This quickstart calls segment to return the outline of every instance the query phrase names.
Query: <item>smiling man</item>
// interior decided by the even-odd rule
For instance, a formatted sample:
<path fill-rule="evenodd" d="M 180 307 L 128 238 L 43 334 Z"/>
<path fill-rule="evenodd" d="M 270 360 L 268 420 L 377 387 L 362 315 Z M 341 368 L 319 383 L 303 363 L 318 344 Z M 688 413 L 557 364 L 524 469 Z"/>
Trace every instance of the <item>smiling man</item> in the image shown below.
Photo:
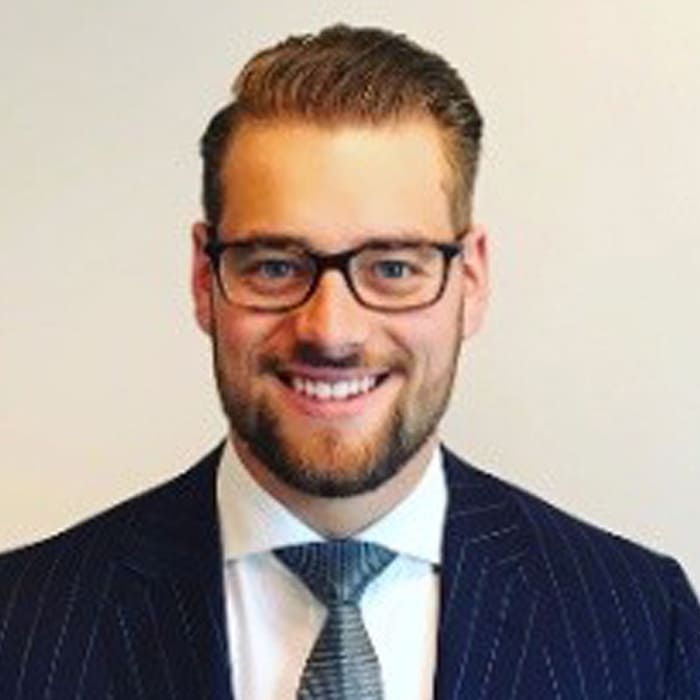
<path fill-rule="evenodd" d="M 248 120 L 238 128 L 219 169 L 223 204 L 218 222 L 195 225 L 194 291 L 199 325 L 212 336 L 218 385 L 236 449 L 253 477 L 276 498 L 322 533 L 341 536 L 360 530 L 401 501 L 416 486 L 437 446 L 436 428 L 446 406 L 454 376 L 461 340 L 477 328 L 486 299 L 485 234 L 461 221 L 456 228 L 450 209 L 451 173 L 438 126 L 424 114 L 390 115 L 378 126 L 354 117 L 336 125 L 339 115 L 327 114 L 314 121 L 275 114 Z M 330 503 L 309 497 L 334 497 Z"/>
<path fill-rule="evenodd" d="M 49 540 L 0 557 L 0 698 L 108 698 L 401 700 L 405 699 L 700 698 L 700 610 L 683 572 L 673 560 L 586 524 L 462 461 L 440 444 L 439 425 L 448 402 L 462 345 L 480 326 L 488 295 L 487 233 L 472 221 L 472 199 L 483 122 L 462 79 L 443 59 L 402 37 L 382 30 L 334 26 L 315 35 L 291 38 L 253 57 L 236 80 L 232 102 L 213 117 L 202 140 L 205 219 L 193 226 L 192 286 L 197 323 L 211 339 L 216 381 L 230 429 L 225 441 L 185 474 Z"/>

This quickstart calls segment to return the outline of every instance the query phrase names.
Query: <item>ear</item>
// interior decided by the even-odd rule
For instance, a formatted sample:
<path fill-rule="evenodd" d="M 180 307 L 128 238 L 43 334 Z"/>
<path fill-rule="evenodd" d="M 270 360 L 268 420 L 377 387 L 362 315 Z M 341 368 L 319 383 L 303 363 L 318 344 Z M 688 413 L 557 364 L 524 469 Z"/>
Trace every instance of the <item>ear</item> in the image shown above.
<path fill-rule="evenodd" d="M 489 293 L 488 238 L 486 229 L 480 225 L 473 225 L 465 241 L 465 251 L 463 257 L 462 270 L 464 279 L 463 338 L 467 339 L 477 332 L 481 326 L 488 304 Z"/>
<path fill-rule="evenodd" d="M 194 305 L 195 318 L 199 326 L 206 334 L 210 335 L 212 327 L 214 286 L 215 282 L 209 259 L 203 250 L 207 240 L 207 226 L 202 222 L 196 222 L 192 228 L 192 246 L 191 289 Z"/>

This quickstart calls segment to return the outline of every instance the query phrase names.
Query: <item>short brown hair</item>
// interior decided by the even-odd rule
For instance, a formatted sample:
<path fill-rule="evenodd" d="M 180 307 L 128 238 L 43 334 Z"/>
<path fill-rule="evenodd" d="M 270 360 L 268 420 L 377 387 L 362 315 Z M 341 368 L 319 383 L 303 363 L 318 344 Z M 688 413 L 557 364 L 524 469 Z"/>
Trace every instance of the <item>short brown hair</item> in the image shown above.
<path fill-rule="evenodd" d="M 445 143 L 445 153 L 453 175 L 450 205 L 453 222 L 458 230 L 470 224 L 473 189 L 480 149 L 482 118 L 464 82 L 455 69 L 439 55 L 424 49 L 402 35 L 375 28 L 355 28 L 335 24 L 315 34 L 293 36 L 257 54 L 246 64 L 233 84 L 233 101 L 213 116 L 201 140 L 201 153 L 203 160 L 203 204 L 208 223 L 215 226 L 219 223 L 223 205 L 220 171 L 230 139 L 243 119 L 300 119 L 327 125 L 347 123 L 376 124 L 407 117 L 431 116 L 438 124 Z"/>

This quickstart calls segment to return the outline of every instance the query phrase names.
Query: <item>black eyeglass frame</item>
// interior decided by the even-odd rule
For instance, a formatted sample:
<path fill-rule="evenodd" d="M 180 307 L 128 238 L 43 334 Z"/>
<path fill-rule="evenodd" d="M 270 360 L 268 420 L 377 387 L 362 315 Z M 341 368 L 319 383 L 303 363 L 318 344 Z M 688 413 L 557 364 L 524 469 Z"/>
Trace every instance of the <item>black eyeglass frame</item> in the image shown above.
<path fill-rule="evenodd" d="M 273 313 L 282 313 L 302 307 L 314 294 L 324 273 L 329 270 L 338 270 L 342 275 L 355 300 L 364 308 L 385 313 L 401 313 L 415 311 L 429 307 L 437 303 L 443 296 L 446 286 L 452 259 L 461 254 L 465 247 L 462 241 L 469 233 L 468 229 L 460 233 L 453 244 L 428 241 L 416 242 L 396 240 L 396 245 L 400 247 L 417 247 L 427 246 L 438 250 L 443 256 L 444 261 L 442 280 L 434 297 L 429 301 L 406 307 L 394 308 L 371 304 L 362 299 L 353 282 L 349 267 L 351 259 L 364 250 L 378 247 L 377 242 L 369 242 L 334 254 L 320 254 L 301 246 L 314 264 L 314 275 L 307 291 L 300 301 L 283 306 L 271 307 L 233 302 L 229 297 L 222 279 L 220 260 L 225 250 L 247 247 L 254 241 L 223 241 L 218 238 L 216 227 L 209 225 L 207 229 L 207 240 L 202 248 L 208 258 L 213 269 L 221 294 L 228 303 L 258 312 Z"/>

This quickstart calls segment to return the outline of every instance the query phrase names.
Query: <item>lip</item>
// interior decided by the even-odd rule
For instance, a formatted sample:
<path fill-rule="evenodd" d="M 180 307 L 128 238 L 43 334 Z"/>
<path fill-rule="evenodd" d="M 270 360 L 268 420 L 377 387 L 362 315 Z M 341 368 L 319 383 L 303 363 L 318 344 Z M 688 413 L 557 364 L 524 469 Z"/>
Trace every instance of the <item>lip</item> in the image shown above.
<path fill-rule="evenodd" d="M 381 373 L 382 378 L 372 390 L 347 398 L 339 400 L 327 399 L 322 400 L 297 392 L 285 381 L 277 375 L 277 382 L 282 391 L 285 400 L 295 411 L 314 418 L 328 420 L 353 418 L 365 415 L 372 405 L 381 400 L 387 390 L 387 385 L 391 383 L 392 373 Z M 355 370 L 351 373 L 345 372 L 340 374 L 335 370 L 328 370 L 320 374 L 316 373 L 313 377 L 307 373 L 295 375 L 322 381 L 341 381 L 372 376 L 368 373 Z"/>
<path fill-rule="evenodd" d="M 346 381 L 361 380 L 368 377 L 379 379 L 379 378 L 388 374 L 388 370 L 377 369 L 353 368 L 348 368 L 316 367 L 308 365 L 300 365 L 288 365 L 278 370 L 277 374 L 286 379 L 295 376 L 305 379 L 309 379 L 313 381 L 320 381 L 332 383 Z"/>

